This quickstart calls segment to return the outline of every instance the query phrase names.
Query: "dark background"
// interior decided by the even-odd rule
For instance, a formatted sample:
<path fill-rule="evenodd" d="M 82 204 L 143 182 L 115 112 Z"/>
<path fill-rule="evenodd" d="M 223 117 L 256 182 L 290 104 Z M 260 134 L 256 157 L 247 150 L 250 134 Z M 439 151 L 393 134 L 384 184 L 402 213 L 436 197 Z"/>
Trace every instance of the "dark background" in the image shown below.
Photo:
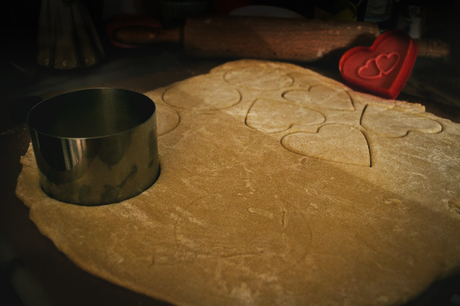
<path fill-rule="evenodd" d="M 112 17 L 124 13 L 142 13 L 161 19 L 161 13 L 156 0 L 105 0 L 88 0 L 84 1 L 91 15 L 104 48 L 105 58 L 95 66 L 71 70 L 58 70 L 40 66 L 36 63 L 38 23 L 41 4 L 41 0 L 3 0 L 0 5 L 0 264 L 0 305 L 47 305 L 51 306 L 68 305 L 161 305 L 165 304 L 116 286 L 80 270 L 61 253 L 57 251 L 51 241 L 40 234 L 35 226 L 28 218 L 28 210 L 15 196 L 14 192 L 17 176 L 20 170 L 19 157 L 24 154 L 29 142 L 28 132 L 24 120 L 28 108 L 51 92 L 57 92 L 109 83 L 113 86 L 145 90 L 142 80 L 148 75 L 150 86 L 159 87 L 206 72 L 228 60 L 196 58 L 187 56 L 179 45 L 163 44 L 139 48 L 125 49 L 113 46 L 109 41 L 105 31 L 106 22 Z M 422 38 L 441 40 L 451 45 L 450 56 L 440 59 L 418 59 L 410 78 L 398 99 L 424 104 L 428 111 L 460 123 L 460 38 L 459 34 L 460 0 L 396 1 L 391 19 L 379 24 L 383 31 L 396 27 L 400 8 L 406 4 L 418 5 L 423 9 L 424 15 Z M 437 305 L 446 306 L 460 305 L 460 277 L 458 275 L 436 284 L 407 306 Z M 268 0 L 264 1 L 253 0 L 247 4 L 270 5 L 289 9 L 309 18 L 313 18 L 315 6 L 333 14 L 335 1 Z M 296 63 L 340 80 L 336 62 Z M 221 9 L 235 6 L 238 1 L 230 1 L 230 6 L 223 6 L 224 1 L 210 1 L 208 13 L 226 13 Z M 358 20 L 363 20 L 367 1 L 353 1 L 362 3 L 358 7 Z"/>

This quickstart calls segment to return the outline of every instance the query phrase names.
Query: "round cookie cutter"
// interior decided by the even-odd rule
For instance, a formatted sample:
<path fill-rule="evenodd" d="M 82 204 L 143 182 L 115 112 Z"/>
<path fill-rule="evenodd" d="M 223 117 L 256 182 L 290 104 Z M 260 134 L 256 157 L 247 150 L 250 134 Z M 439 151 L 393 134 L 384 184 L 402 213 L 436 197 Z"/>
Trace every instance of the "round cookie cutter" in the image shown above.
<path fill-rule="evenodd" d="M 142 193 L 156 181 L 160 172 L 157 138 L 156 107 L 153 101 L 145 95 L 128 90 L 107 88 L 97 88 L 70 92 L 50 98 L 38 104 L 29 111 L 27 120 L 39 173 L 40 184 L 45 193 L 55 199 L 68 203 L 91 206 L 121 202 Z"/>

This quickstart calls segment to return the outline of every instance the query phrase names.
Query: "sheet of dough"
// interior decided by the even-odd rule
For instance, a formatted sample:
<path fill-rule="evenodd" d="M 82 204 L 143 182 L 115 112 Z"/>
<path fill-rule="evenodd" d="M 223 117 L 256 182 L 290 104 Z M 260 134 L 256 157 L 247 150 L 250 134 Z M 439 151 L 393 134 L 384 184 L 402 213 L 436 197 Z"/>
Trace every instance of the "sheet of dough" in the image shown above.
<path fill-rule="evenodd" d="M 40 189 L 32 150 L 22 158 L 23 170 L 18 181 L 17 194 L 30 209 L 30 216 L 42 233 L 52 239 L 56 246 L 81 268 L 103 278 L 141 293 L 179 305 L 388 305 L 401 304 L 417 296 L 434 281 L 460 270 L 460 125 L 425 112 L 422 106 L 398 101 L 385 100 L 352 91 L 341 84 L 305 69 L 289 64 L 250 60 L 240 60 L 217 67 L 208 73 L 146 93 L 158 105 L 159 150 L 162 170 L 159 180 L 141 195 L 121 203 L 97 207 L 85 207 L 61 203 L 47 197 Z"/>

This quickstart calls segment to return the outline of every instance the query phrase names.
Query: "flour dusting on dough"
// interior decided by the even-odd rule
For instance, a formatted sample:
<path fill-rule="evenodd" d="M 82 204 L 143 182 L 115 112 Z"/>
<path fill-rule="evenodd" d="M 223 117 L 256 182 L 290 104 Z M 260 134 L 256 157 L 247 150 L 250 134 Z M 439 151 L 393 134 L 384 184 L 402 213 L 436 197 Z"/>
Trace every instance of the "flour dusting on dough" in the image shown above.
<path fill-rule="evenodd" d="M 460 158 L 460 125 L 425 112 L 422 106 L 404 102 L 386 100 L 352 91 L 342 84 L 311 71 L 291 64 L 251 60 L 225 63 L 206 74 L 146 92 L 158 104 L 159 150 L 162 172 L 157 182 L 142 194 L 123 203 L 94 207 L 85 207 L 61 203 L 46 196 L 38 185 L 38 175 L 32 149 L 21 159 L 23 169 L 18 180 L 17 195 L 30 209 L 30 216 L 41 232 L 52 240 L 57 247 L 81 268 L 95 275 L 140 293 L 178 305 L 189 306 L 214 305 L 399 305 L 418 296 L 433 282 L 460 270 Z"/>

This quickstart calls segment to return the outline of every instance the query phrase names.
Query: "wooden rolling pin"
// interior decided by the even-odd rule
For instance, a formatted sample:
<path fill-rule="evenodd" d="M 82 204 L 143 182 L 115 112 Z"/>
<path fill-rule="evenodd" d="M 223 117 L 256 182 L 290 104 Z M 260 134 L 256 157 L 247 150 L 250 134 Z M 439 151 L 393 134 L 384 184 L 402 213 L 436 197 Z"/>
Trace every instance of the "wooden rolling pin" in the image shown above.
<path fill-rule="evenodd" d="M 329 58 L 334 59 L 340 58 L 348 49 L 357 46 L 370 46 L 379 34 L 379 27 L 374 23 L 366 22 L 296 19 L 236 16 L 203 16 L 188 19 L 183 28 L 165 29 L 137 26 L 130 26 L 120 27 L 112 33 L 113 39 L 122 43 L 133 45 L 143 45 L 163 42 L 182 43 L 187 51 L 195 56 L 214 57 L 240 57 L 300 61 L 312 61 Z M 417 40 L 419 57 L 438 58 L 447 57 L 450 52 L 450 45 L 441 41 L 424 39 Z"/>
<path fill-rule="evenodd" d="M 188 19 L 183 28 L 167 29 L 159 29 L 135 26 L 127 26 L 119 28 L 112 33 L 113 39 L 126 44 L 141 45 L 164 42 L 182 43 L 186 51 L 196 56 L 215 57 L 240 57 L 298 61 L 314 61 L 326 58 L 338 58 L 347 50 L 356 46 L 370 46 L 379 34 L 379 28 L 375 23 L 363 22 L 353 22 L 278 18 L 264 17 L 229 16 L 202 16 Z"/>

